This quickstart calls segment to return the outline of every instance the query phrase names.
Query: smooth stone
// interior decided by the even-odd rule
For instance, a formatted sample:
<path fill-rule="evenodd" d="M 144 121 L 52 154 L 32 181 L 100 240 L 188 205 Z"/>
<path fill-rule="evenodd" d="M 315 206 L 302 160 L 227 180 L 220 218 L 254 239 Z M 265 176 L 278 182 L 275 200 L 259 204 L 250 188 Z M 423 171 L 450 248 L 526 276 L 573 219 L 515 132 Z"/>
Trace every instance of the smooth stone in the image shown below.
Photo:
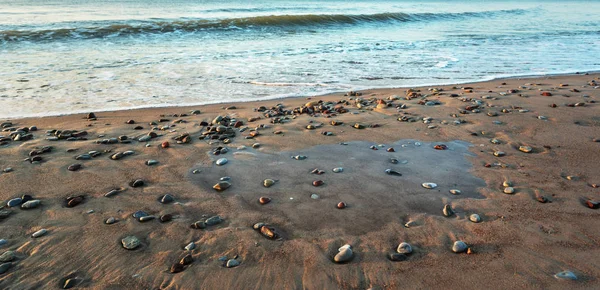
<path fill-rule="evenodd" d="M 227 189 L 227 188 L 231 187 L 231 183 L 227 181 L 221 181 L 219 182 L 213 186 L 214 189 L 218 191 L 222 191 Z"/>
<path fill-rule="evenodd" d="M 0 255 L 0 262 L 8 262 L 13 261 L 16 257 L 13 251 L 7 251 Z"/>
<path fill-rule="evenodd" d="M 267 197 L 260 197 L 259 199 L 259 203 L 263 205 L 267 204 L 271 202 L 271 198 Z"/>
<path fill-rule="evenodd" d="M 275 180 L 271 179 L 265 179 L 263 182 L 263 186 L 268 188 L 268 187 L 272 186 L 275 182 Z"/>
<path fill-rule="evenodd" d="M 24 209 L 32 209 L 38 207 L 41 203 L 41 201 L 39 200 L 30 200 L 21 205 L 21 208 Z"/>
<path fill-rule="evenodd" d="M 513 194 L 515 191 L 516 190 L 512 187 L 508 187 L 504 188 L 503 192 L 507 194 Z"/>
<path fill-rule="evenodd" d="M 159 217 L 160 222 L 168 222 L 172 220 L 173 218 L 174 217 L 170 214 L 164 214 Z"/>
<path fill-rule="evenodd" d="M 137 211 L 132 214 L 132 217 L 138 219 L 142 217 L 148 216 L 149 214 L 145 212 L 140 210 L 141 211 Z"/>
<path fill-rule="evenodd" d="M 532 152 L 533 148 L 532 150 L 532 147 L 528 146 L 520 146 L 519 149 L 519 151 L 526 153 L 528 153 Z"/>
<path fill-rule="evenodd" d="M 458 195 L 461 194 L 461 191 L 457 189 L 451 189 L 449 192 L 454 195 Z"/>
<path fill-rule="evenodd" d="M 197 229 L 205 229 L 207 225 L 206 224 L 204 221 L 198 221 L 194 222 L 191 226 L 192 228 Z"/>
<path fill-rule="evenodd" d="M 47 234 L 48 231 L 46 229 L 42 229 L 40 230 L 39 230 L 33 233 L 32 236 L 33 238 L 37 238 L 42 236 L 46 234 Z"/>
<path fill-rule="evenodd" d="M 443 212 L 444 216 L 449 217 L 455 214 L 454 213 L 454 212 L 451 206 L 447 204 L 446 204 L 443 209 Z"/>
<path fill-rule="evenodd" d="M 274 228 L 270 227 L 266 225 L 263 225 L 260 229 L 261 234 L 266 237 L 270 239 L 276 239 L 279 237 Z"/>
<path fill-rule="evenodd" d="M 503 184 L 504 187 L 512 187 L 513 185 L 514 184 L 510 181 L 504 181 Z"/>
<path fill-rule="evenodd" d="M 69 166 L 68 165 L 68 170 L 71 171 L 77 171 L 82 168 L 82 165 L 80 164 L 73 164 Z"/>
<path fill-rule="evenodd" d="M 127 236 L 121 240 L 122 244 L 122 245 L 125 249 L 132 250 L 138 247 L 141 243 L 139 239 L 137 237 L 133 236 Z"/>
<path fill-rule="evenodd" d="M 144 186 L 144 181 L 140 179 L 135 179 L 137 180 L 132 181 L 130 184 L 131 187 L 135 188 L 139 187 Z"/>
<path fill-rule="evenodd" d="M 137 140 L 140 142 L 146 142 L 151 140 L 152 138 L 151 136 L 147 135 L 141 137 Z"/>
<path fill-rule="evenodd" d="M 191 254 L 188 254 L 182 258 L 179 263 L 183 265 L 188 265 L 192 264 L 194 260 Z"/>
<path fill-rule="evenodd" d="M 456 253 L 462 253 L 466 251 L 468 247 L 467 244 L 462 241 L 455 241 L 452 247 L 452 251 Z"/>
<path fill-rule="evenodd" d="M 343 168 L 341 167 L 336 167 L 335 169 L 334 167 L 332 171 L 335 173 L 339 173 L 343 172 Z"/>
<path fill-rule="evenodd" d="M 82 196 L 77 196 L 75 197 L 71 197 L 67 198 L 67 207 L 72 208 L 70 207 L 74 207 L 82 203 L 84 199 L 84 197 Z"/>
<path fill-rule="evenodd" d="M 162 196 L 159 201 L 160 201 L 160 203 L 166 204 L 170 203 L 174 201 L 174 197 L 169 194 L 166 194 Z"/>
<path fill-rule="evenodd" d="M 5 239 L 0 239 L 0 247 L 1 247 L 7 244 L 9 242 Z"/>
<path fill-rule="evenodd" d="M 472 214 L 469 216 L 469 220 L 474 223 L 479 223 L 481 221 L 481 217 L 477 214 Z"/>
<path fill-rule="evenodd" d="M 437 184 L 435 183 L 422 183 L 422 187 L 429 189 L 433 189 L 437 187 Z"/>
<path fill-rule="evenodd" d="M 353 247 L 349 244 L 346 244 L 344 245 L 339 248 L 338 247 L 338 252 L 339 252 L 347 248 L 351 248 L 350 249 Z"/>
<path fill-rule="evenodd" d="M 577 277 L 573 272 L 569 271 L 562 271 L 564 272 L 560 272 L 554 275 L 554 277 L 558 279 L 569 280 L 577 280 Z"/>
<path fill-rule="evenodd" d="M 343 209 L 347 207 L 347 204 L 344 202 L 340 202 L 337 204 L 337 208 L 339 209 Z"/>
<path fill-rule="evenodd" d="M 63 289 L 69 289 L 75 287 L 80 281 L 80 279 L 78 278 L 71 278 L 66 280 L 63 286 Z"/>
<path fill-rule="evenodd" d="M 397 248 L 397 252 L 401 254 L 409 254 L 413 252 L 411 245 L 405 242 L 401 242 Z"/>
<path fill-rule="evenodd" d="M 226 266 L 228 268 L 232 268 L 240 265 L 240 262 L 239 261 L 234 259 L 231 259 L 227 261 Z"/>
<path fill-rule="evenodd" d="M 23 203 L 27 202 L 34 199 L 33 198 L 31 195 L 25 194 L 21 196 L 22 201 Z"/>
<path fill-rule="evenodd" d="M 492 154 L 497 157 L 502 157 L 506 155 L 506 153 L 502 151 L 496 151 Z"/>
<path fill-rule="evenodd" d="M 20 198 L 16 198 L 12 199 L 7 202 L 7 206 L 10 207 L 14 207 L 18 206 L 22 203 L 22 199 Z"/>
<path fill-rule="evenodd" d="M 226 165 L 224 164 L 228 163 L 228 159 L 224 158 L 222 158 L 218 159 L 216 162 L 215 161 L 216 165 L 222 166 L 220 165 Z"/>
<path fill-rule="evenodd" d="M 255 224 L 254 223 L 253 228 L 255 230 L 261 230 L 261 228 L 267 224 L 260 222 Z"/>
<path fill-rule="evenodd" d="M 157 217 L 153 216 L 144 216 L 142 217 L 141 217 L 137 220 L 140 222 L 146 222 L 152 220 L 153 220 Z"/>
<path fill-rule="evenodd" d="M 311 194 L 310 198 L 311 196 L 311 199 L 319 199 L 319 195 L 315 194 Z"/>
<path fill-rule="evenodd" d="M 231 179 L 231 177 L 227 176 L 223 177 L 222 177 L 218 180 L 223 181 L 230 181 Z"/>
<path fill-rule="evenodd" d="M 0 264 L 0 274 L 4 274 L 5 273 L 11 268 L 12 264 L 13 263 L 8 262 L 6 263 L 4 263 Z"/>
<path fill-rule="evenodd" d="M 389 254 L 388 255 L 388 259 L 391 261 L 404 261 L 408 259 L 408 256 L 406 254 L 398 253 L 391 253 Z"/>
<path fill-rule="evenodd" d="M 149 166 L 155 165 L 159 163 L 159 161 L 155 160 L 148 160 L 147 162 L 146 160 L 146 165 Z"/>
<path fill-rule="evenodd" d="M 387 169 L 386 168 L 385 173 L 389 175 L 401 176 L 403 175 L 399 172 L 395 170 L 391 169 Z"/>
<path fill-rule="evenodd" d="M 209 218 L 205 220 L 205 222 L 207 226 L 211 226 L 216 225 L 222 222 L 224 220 L 219 216 L 214 216 Z"/>
<path fill-rule="evenodd" d="M 196 244 L 194 242 L 190 242 L 189 244 L 184 247 L 184 249 L 190 251 L 196 248 Z"/>
<path fill-rule="evenodd" d="M 338 263 L 342 263 L 350 261 L 353 257 L 353 252 L 351 248 L 350 247 L 346 247 L 348 248 L 345 248 L 335 255 L 334 260 L 334 262 Z"/>
<path fill-rule="evenodd" d="M 109 217 L 105 222 L 105 224 L 110 224 L 108 225 L 116 223 L 117 219 L 116 221 L 116 218 L 112 217 Z"/>

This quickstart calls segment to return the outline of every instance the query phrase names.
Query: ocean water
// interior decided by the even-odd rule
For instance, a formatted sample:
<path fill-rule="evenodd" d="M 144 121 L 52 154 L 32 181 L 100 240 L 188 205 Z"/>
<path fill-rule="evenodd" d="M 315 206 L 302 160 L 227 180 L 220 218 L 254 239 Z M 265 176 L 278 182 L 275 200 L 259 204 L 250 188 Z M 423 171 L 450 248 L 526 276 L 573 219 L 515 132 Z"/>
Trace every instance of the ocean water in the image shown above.
<path fill-rule="evenodd" d="M 451 1 L 289 0 L 233 1 L 193 0 L 0 0 L 0 118 L 53 115 L 69 113 L 160 106 L 175 106 L 313 95 L 331 92 L 386 87 L 401 87 L 468 82 L 510 76 L 564 73 L 600 70 L 600 1 L 497 1 L 457 0 Z"/>

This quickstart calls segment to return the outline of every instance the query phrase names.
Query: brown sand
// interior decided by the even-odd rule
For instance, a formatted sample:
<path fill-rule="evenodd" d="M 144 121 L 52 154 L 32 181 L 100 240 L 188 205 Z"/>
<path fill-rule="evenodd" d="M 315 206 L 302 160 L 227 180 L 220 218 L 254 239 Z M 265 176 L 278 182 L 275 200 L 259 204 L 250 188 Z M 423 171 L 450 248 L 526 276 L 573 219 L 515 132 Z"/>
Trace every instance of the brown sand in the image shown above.
<path fill-rule="evenodd" d="M 0 289 L 59 289 L 67 276 L 83 278 L 77 289 L 278 289 L 483 289 L 600 289 L 600 211 L 582 206 L 582 198 L 600 199 L 600 189 L 590 185 L 600 183 L 600 143 L 591 140 L 600 136 L 599 90 L 587 84 L 599 74 L 501 80 L 457 86 L 443 86 L 442 94 L 427 97 L 443 104 L 436 106 L 419 106 L 419 98 L 404 101 L 405 89 L 369 90 L 360 97 L 384 99 L 393 94 L 401 97 L 392 104 L 407 104 L 405 110 L 348 107 L 350 112 L 333 118 L 313 117 L 304 114 L 284 124 L 272 124 L 265 118 L 245 125 L 269 124 L 254 140 L 243 139 L 249 132 L 239 133 L 223 156 L 209 154 L 218 145 L 197 139 L 203 127 L 198 124 L 224 114 L 243 120 L 262 115 L 252 109 L 281 103 L 290 108 L 301 106 L 307 98 L 288 99 L 236 104 L 236 110 L 224 110 L 224 104 L 185 108 L 163 108 L 97 113 L 97 121 L 88 121 L 82 115 L 12 120 L 16 127 L 38 126 L 34 139 L 0 147 L 0 170 L 11 166 L 15 171 L 0 174 L 0 199 L 4 201 L 29 193 L 43 202 L 40 208 L 25 211 L 13 207 L 11 216 L 0 221 L 0 238 L 9 241 L 0 251 L 15 250 L 18 257 L 6 274 L 0 274 Z M 148 122 L 158 120 L 159 116 L 186 113 L 195 108 L 203 111 L 201 115 L 182 117 L 189 122 L 175 125 L 145 147 L 143 142 L 107 145 L 95 144 L 97 137 L 139 136 L 151 130 Z M 88 130 L 88 141 L 45 141 L 46 129 Z M 107 153 L 88 161 L 76 161 L 72 157 L 93 150 L 108 150 L 117 151 L 133 150 L 137 153 L 117 161 L 109 159 Z M 458 115 L 465 123 L 456 126 L 452 116 L 472 102 L 461 102 L 462 96 L 492 104 L 477 114 Z M 181 273 L 170 274 L 168 268 L 186 254 L 182 247 L 194 240 L 194 263 Z M 176 217 L 171 223 L 137 222 L 130 215 L 140 209 L 154 215 L 173 213 Z M 406 262 L 391 262 L 385 257 L 403 241 L 409 242 L 415 251 Z M 270 241 L 251 228 L 257 222 L 267 222 L 282 232 L 283 240 Z M 350 243 L 356 255 L 349 264 L 336 264 L 331 261 L 338 247 Z M 34 147 L 53 145 L 55 151 L 42 155 L 45 161 L 38 165 L 23 161 Z M 225 222 L 202 230 L 190 229 L 191 222 L 219 214 Z M 134 234 L 142 240 L 142 247 L 130 252 L 121 247 L 121 238 Z M 462 240 L 472 247 L 474 254 L 455 254 L 450 250 L 454 240 Z M 73 208 L 64 207 L 65 197 L 85 194 L 85 203 Z M 223 176 L 231 176 L 232 187 L 219 193 L 211 188 Z M 239 255 L 240 267 L 224 268 L 218 257 Z M 578 281 L 561 281 L 552 276 L 565 269 L 576 273 Z M 170 138 L 187 131 L 193 135 L 192 144 L 177 144 Z M 163 205 L 156 199 L 166 193 L 172 194 L 178 203 Z M 516 194 L 503 194 L 502 181 L 513 181 Z M 117 186 L 129 189 L 110 199 L 102 195 Z M 442 216 L 443 204 L 451 204 L 457 214 L 451 218 Z M 137 177 L 148 182 L 144 188 L 130 188 L 127 184 Z M 382 127 L 359 130 L 351 128 L 353 123 L 378 124 Z M 535 190 L 541 191 L 552 202 L 542 204 L 535 200 Z M 312 99 L 337 101 L 350 98 L 336 94 Z M 265 177 L 280 180 L 268 189 L 260 185 Z M 310 121 L 326 123 L 321 129 L 305 130 Z M 470 213 L 478 213 L 484 221 L 476 224 L 467 220 Z M 33 240 L 30 235 L 43 227 L 49 234 Z M 71 172 L 66 168 L 73 163 L 83 163 L 81 171 Z M 397 122 L 407 111 L 417 122 Z M 524 143 L 535 149 L 527 154 L 515 149 Z M 500 112 L 513 106 L 522 107 L 530 112 Z M 403 176 L 385 175 L 385 168 L 397 169 Z M 423 189 L 421 182 L 436 182 L 437 189 Z M 224 156 L 230 163 L 217 167 L 213 161 Z M 274 200 L 262 206 L 256 200 L 263 195 Z M 334 207 L 340 201 L 346 201 L 349 207 L 340 211 Z M 444 143 L 450 148 L 439 152 L 431 146 Z M 143 164 L 149 158 L 161 161 L 153 167 Z M 120 221 L 108 226 L 103 221 L 112 216 Z M 325 180 L 325 186 L 312 187 L 312 180 Z M 341 127 L 327 124 L 331 119 L 345 122 Z M 323 175 L 309 174 L 314 167 L 326 171 Z M 307 160 L 293 160 L 290 155 L 307 155 Z M 391 164 L 387 160 L 392 157 L 408 163 Z M 492 156 L 495 150 L 507 152 L 505 157 Z M 461 189 L 461 196 L 448 193 L 451 188 Z M 422 117 L 433 117 L 432 124 L 423 124 Z M 162 141 L 170 141 L 171 148 L 159 148 Z M 344 167 L 343 173 L 332 173 L 332 167 Z M 499 94 L 527 85 L 517 93 Z M 336 136 L 322 136 L 321 131 L 332 131 Z M 585 101 L 584 107 L 564 106 Z M 490 138 L 500 139 L 502 144 L 490 144 Z M 389 145 L 397 149 L 393 154 L 385 151 Z M 368 147 L 384 143 L 376 152 Z M 486 116 L 489 111 L 499 112 L 497 117 Z M 145 127 L 141 132 L 132 129 L 137 125 Z M 459 88 L 473 86 L 473 93 Z M 552 96 L 541 96 L 542 91 L 552 92 Z M 249 148 L 256 142 L 262 145 L 257 149 Z M 138 124 L 124 124 L 133 118 Z M 505 165 L 485 167 L 485 163 Z M 321 198 L 310 199 L 312 192 Z M 432 93 L 420 88 L 422 94 Z"/>

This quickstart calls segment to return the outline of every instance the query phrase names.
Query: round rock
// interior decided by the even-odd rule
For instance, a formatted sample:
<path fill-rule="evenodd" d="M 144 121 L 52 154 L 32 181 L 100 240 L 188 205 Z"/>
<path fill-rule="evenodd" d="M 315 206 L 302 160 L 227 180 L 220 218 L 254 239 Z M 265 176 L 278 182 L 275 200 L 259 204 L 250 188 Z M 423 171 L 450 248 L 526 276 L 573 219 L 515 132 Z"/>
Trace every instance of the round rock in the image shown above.
<path fill-rule="evenodd" d="M 227 162 L 228 164 L 228 159 L 225 158 L 221 158 L 216 161 L 216 165 L 217 165 L 221 166 L 226 164 Z"/>
<path fill-rule="evenodd" d="M 452 251 L 456 253 L 462 253 L 466 251 L 468 247 L 467 244 L 462 241 L 455 241 L 452 247 Z"/>
<path fill-rule="evenodd" d="M 474 223 L 479 223 L 481 221 L 481 217 L 477 214 L 472 214 L 469 216 L 469 220 Z"/>
<path fill-rule="evenodd" d="M 350 261 L 353 257 L 353 252 L 351 248 L 349 247 L 345 247 L 335 255 L 334 260 L 334 262 L 339 263 L 344 263 Z"/>
<path fill-rule="evenodd" d="M 397 252 L 401 254 L 409 254 L 413 252 L 411 245 L 405 242 L 401 242 L 397 248 Z"/>

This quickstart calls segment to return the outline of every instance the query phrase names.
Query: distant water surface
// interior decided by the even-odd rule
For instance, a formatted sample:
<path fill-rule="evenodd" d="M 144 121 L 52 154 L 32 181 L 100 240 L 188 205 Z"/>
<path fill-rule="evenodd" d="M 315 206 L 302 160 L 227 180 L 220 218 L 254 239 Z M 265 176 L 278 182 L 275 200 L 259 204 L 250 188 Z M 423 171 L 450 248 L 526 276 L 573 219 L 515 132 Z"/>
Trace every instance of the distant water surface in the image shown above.
<path fill-rule="evenodd" d="M 306 1 L 278 0 L 247 1 L 169 0 L 86 1 L 0 0 L 0 118 L 51 115 L 79 112 L 158 106 L 186 105 L 312 95 L 337 91 L 466 82 L 508 76 L 545 74 L 600 70 L 600 1 L 403 1 L 334 0 Z"/>

